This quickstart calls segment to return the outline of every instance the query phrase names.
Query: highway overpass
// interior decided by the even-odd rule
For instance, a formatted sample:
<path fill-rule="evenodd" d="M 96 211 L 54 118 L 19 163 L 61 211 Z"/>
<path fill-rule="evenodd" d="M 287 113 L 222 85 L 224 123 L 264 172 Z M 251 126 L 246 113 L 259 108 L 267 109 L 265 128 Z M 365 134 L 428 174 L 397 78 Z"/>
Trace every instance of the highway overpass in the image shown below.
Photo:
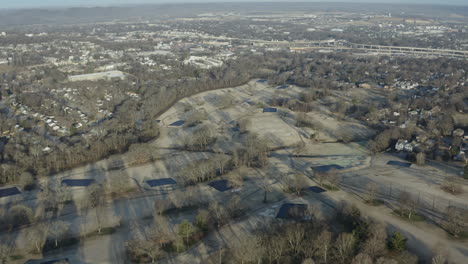
<path fill-rule="evenodd" d="M 336 40 L 316 41 L 302 41 L 298 42 L 276 41 L 248 40 L 244 40 L 251 43 L 255 46 L 270 47 L 277 47 L 288 48 L 297 51 L 316 50 L 318 49 L 344 51 L 353 51 L 353 50 L 362 52 L 386 55 L 395 55 L 399 54 L 404 55 L 409 55 L 431 57 L 450 57 L 455 58 L 468 59 L 468 51 L 460 50 L 440 49 L 424 48 L 414 47 L 392 46 L 365 44 L 358 44 L 345 41 Z"/>

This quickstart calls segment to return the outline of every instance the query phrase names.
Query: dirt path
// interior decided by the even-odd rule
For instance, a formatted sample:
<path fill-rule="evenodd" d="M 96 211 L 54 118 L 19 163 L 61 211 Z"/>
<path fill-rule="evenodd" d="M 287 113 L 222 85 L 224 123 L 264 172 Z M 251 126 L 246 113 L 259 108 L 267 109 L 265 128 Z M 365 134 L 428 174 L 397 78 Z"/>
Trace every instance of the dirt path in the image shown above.
<path fill-rule="evenodd" d="M 445 231 L 430 224 L 423 222 L 409 222 L 393 214 L 390 208 L 383 206 L 377 207 L 366 205 L 353 195 L 342 191 L 333 193 L 329 196 L 335 199 L 349 202 L 358 207 L 363 215 L 387 224 L 390 231 L 398 231 L 405 235 L 408 239 L 408 248 L 420 256 L 427 263 L 433 255 L 435 250 L 438 249 L 446 250 L 449 254 L 451 260 L 455 263 L 459 264 L 467 263 L 468 257 L 468 242 L 457 241 L 450 239 Z"/>
<path fill-rule="evenodd" d="M 408 249 L 417 254 L 424 263 L 429 263 L 436 249 L 443 250 L 448 253 L 451 261 L 450 263 L 461 264 L 465 263 L 468 258 L 468 243 L 449 239 L 444 231 L 424 222 L 418 223 L 411 223 L 393 215 L 390 209 L 385 207 L 374 207 L 366 205 L 354 196 L 344 192 L 340 191 L 326 194 L 327 199 L 331 199 L 334 203 L 327 201 L 327 205 L 334 208 L 342 201 L 346 201 L 353 204 L 359 208 L 364 216 L 387 224 L 389 232 L 398 231 L 408 238 Z M 169 264 L 184 263 L 201 263 L 214 253 L 240 239 L 243 235 L 250 234 L 257 225 L 266 220 L 267 217 L 252 215 L 247 219 L 227 225 L 221 229 L 210 234 L 206 237 L 198 244 L 186 252 L 160 262 Z M 318 197 L 314 195 L 313 196 L 303 197 L 307 200 L 314 200 Z M 274 207 L 275 204 L 269 204 L 263 208 L 267 208 Z M 275 203 L 278 204 L 282 203 L 282 201 Z"/>

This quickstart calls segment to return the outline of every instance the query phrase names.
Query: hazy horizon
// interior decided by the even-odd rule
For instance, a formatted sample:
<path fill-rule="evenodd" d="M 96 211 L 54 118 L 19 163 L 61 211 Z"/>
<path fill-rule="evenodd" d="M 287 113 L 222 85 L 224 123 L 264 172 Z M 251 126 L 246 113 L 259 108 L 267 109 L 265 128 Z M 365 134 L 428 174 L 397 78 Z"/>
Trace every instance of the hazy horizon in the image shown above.
<path fill-rule="evenodd" d="M 55 7 L 59 8 L 70 7 L 80 7 L 103 6 L 135 5 L 144 4 L 167 4 L 171 3 L 175 4 L 192 3 L 232 3 L 236 2 L 241 3 L 270 2 L 289 2 L 291 1 L 279 0 L 256 0 L 252 1 L 246 0 L 169 0 L 143 0 L 139 1 L 127 0 L 69 0 L 65 4 L 63 0 L 19 0 L 14 2 L 7 0 L 0 0 L 1 5 L 0 9 L 11 9 L 34 8 L 51 8 Z M 454 5 L 460 5 L 467 6 L 468 2 L 465 0 L 449 0 L 445 1 L 433 0 L 411 0 L 407 1 L 403 0 L 333 0 L 329 1 L 311 0 L 295 0 L 291 2 L 320 2 L 327 3 L 325 2 L 362 3 L 389 4 L 421 4 Z"/>

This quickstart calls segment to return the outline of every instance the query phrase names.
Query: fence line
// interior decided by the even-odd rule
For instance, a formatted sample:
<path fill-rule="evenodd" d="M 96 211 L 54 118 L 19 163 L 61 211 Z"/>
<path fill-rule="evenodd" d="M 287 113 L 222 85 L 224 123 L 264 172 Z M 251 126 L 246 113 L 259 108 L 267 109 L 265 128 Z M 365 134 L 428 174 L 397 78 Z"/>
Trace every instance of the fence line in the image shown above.
<path fill-rule="evenodd" d="M 393 209 L 399 208 L 399 197 L 404 192 L 408 193 L 412 199 L 416 202 L 416 211 L 420 214 L 424 215 L 427 219 L 439 224 L 447 219 L 446 218 L 448 208 L 452 208 L 464 210 L 468 210 L 468 204 L 465 204 L 448 199 L 443 198 L 439 196 L 426 193 L 422 191 L 415 193 L 407 190 L 405 186 L 398 184 L 391 184 L 388 186 L 383 186 L 379 185 L 376 195 L 376 199 L 380 200 Z M 366 186 L 358 186 L 346 183 L 342 181 L 338 184 L 341 189 L 350 192 L 365 200 L 367 195 L 368 191 Z"/>

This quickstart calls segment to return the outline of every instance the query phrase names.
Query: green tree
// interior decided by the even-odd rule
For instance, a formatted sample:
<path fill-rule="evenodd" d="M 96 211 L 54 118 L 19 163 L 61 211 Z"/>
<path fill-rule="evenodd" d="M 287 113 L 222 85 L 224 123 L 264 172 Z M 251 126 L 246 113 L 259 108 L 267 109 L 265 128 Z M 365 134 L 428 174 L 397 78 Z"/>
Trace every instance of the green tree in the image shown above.
<path fill-rule="evenodd" d="M 70 135 L 75 135 L 77 132 L 77 128 L 73 125 L 71 125 L 69 131 L 70 129 Z"/>
<path fill-rule="evenodd" d="M 184 238 L 186 244 L 187 243 L 188 243 L 189 238 L 195 233 L 195 229 L 192 224 L 189 221 L 185 220 L 184 219 L 178 227 L 178 234 Z"/>
<path fill-rule="evenodd" d="M 207 231 L 208 229 L 208 219 L 209 215 L 208 211 L 204 210 L 200 210 L 197 215 L 195 219 L 194 225 L 198 228 L 203 231 Z"/>
<path fill-rule="evenodd" d="M 401 233 L 396 231 L 397 232 L 394 232 L 389 242 L 389 249 L 395 251 L 400 252 L 406 249 L 406 246 L 407 238 L 402 235 Z"/>

